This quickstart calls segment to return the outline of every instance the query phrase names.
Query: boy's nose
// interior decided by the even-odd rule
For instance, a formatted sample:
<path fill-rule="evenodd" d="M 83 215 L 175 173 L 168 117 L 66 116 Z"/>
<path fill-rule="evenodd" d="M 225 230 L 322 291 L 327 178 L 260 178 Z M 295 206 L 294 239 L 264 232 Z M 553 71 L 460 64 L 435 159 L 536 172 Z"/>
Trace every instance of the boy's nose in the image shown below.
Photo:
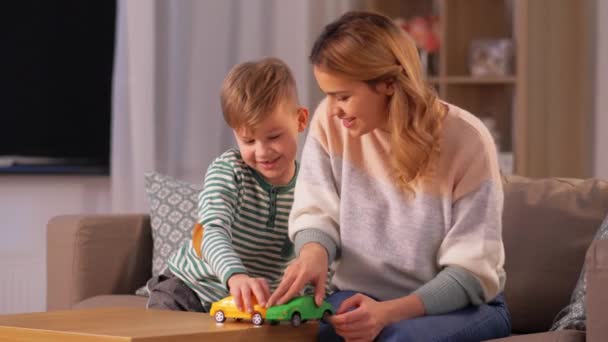
<path fill-rule="evenodd" d="M 271 149 L 270 147 L 266 145 L 263 145 L 259 147 L 256 152 L 256 158 L 259 159 L 263 159 L 266 157 L 270 156 L 272 153 Z"/>

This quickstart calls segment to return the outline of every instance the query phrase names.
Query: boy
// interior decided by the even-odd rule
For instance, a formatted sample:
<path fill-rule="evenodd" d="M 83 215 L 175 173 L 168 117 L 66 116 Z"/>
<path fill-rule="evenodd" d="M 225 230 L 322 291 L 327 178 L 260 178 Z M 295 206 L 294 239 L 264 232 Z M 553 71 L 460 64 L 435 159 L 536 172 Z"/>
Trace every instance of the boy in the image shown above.
<path fill-rule="evenodd" d="M 286 266 L 293 257 L 293 247 L 287 236 L 287 223 L 292 204 L 295 181 L 298 170 L 296 159 L 298 136 L 307 126 L 309 114 L 307 109 L 299 105 L 295 81 L 287 65 L 276 58 L 266 58 L 261 60 L 237 65 L 231 70 L 224 81 L 221 92 L 221 105 L 225 120 L 232 129 L 238 144 L 238 150 L 232 149 L 219 156 L 208 168 L 204 188 L 199 199 L 199 224 L 195 227 L 192 239 L 178 250 L 168 261 L 169 271 L 153 286 L 148 304 L 148 308 L 208 312 L 212 303 L 229 295 L 234 296 L 237 307 L 251 312 L 254 298 L 262 306 L 278 284 Z"/>

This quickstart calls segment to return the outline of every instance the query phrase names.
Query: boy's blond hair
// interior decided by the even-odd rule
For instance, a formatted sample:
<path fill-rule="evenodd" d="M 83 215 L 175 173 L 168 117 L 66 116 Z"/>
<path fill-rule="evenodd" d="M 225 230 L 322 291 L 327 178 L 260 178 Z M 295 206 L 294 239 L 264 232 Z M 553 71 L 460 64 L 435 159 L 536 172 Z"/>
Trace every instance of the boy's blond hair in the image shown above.
<path fill-rule="evenodd" d="M 285 101 L 298 105 L 297 91 L 294 78 L 288 66 L 278 58 L 265 58 L 260 60 L 242 63 L 233 67 L 223 82 L 221 93 L 221 105 L 225 120 L 231 128 L 236 129 L 243 127 L 254 129 L 258 124 L 275 111 L 278 106 Z"/>

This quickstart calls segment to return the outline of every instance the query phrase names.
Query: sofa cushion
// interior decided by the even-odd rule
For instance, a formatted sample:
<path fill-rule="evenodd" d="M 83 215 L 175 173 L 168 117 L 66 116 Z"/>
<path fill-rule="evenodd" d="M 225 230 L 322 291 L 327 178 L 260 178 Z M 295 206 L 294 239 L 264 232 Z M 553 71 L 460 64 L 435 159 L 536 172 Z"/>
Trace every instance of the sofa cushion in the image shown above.
<path fill-rule="evenodd" d="M 586 277 L 587 285 L 585 299 L 586 320 L 587 334 L 587 341 L 604 341 L 608 340 L 608 324 L 606 324 L 606 317 L 608 317 L 608 291 L 606 291 L 608 282 L 608 240 L 597 240 L 592 243 L 586 255 Z"/>
<path fill-rule="evenodd" d="M 487 342 L 586 342 L 586 336 L 584 332 L 571 330 L 564 330 L 562 331 L 549 332 L 532 334 L 514 336 L 503 338 L 490 340 Z"/>
<path fill-rule="evenodd" d="M 198 198 L 203 186 L 182 181 L 155 172 L 145 173 L 145 185 L 146 193 L 150 203 L 150 214 L 153 244 L 152 269 L 152 277 L 159 275 L 166 267 L 168 258 L 186 241 L 191 238 L 192 229 L 197 221 L 198 214 Z M 149 295 L 145 286 L 136 291 L 140 295 Z"/>
<path fill-rule="evenodd" d="M 88 298 L 84 300 L 73 305 L 71 309 L 101 308 L 99 307 L 146 307 L 147 303 L 147 298 L 139 296 L 131 295 L 101 295 Z"/>
<path fill-rule="evenodd" d="M 586 277 L 587 277 L 587 262 L 586 260 L 574 290 L 572 294 L 570 304 L 561 310 L 557 316 L 551 330 L 560 330 L 567 329 L 586 330 L 586 323 L 585 300 L 587 285 Z M 601 226 L 594 237 L 594 241 L 608 240 L 608 215 L 604 220 Z"/>
<path fill-rule="evenodd" d="M 512 324 L 514 333 L 527 333 L 547 331 L 557 313 L 568 304 L 573 290 L 584 262 L 585 253 L 608 210 L 608 182 L 590 179 L 586 180 L 560 179 L 533 179 L 515 176 L 510 176 L 505 179 L 505 205 L 503 215 L 503 235 L 506 256 L 505 267 L 507 274 L 505 293 L 506 302 L 512 314 Z"/>

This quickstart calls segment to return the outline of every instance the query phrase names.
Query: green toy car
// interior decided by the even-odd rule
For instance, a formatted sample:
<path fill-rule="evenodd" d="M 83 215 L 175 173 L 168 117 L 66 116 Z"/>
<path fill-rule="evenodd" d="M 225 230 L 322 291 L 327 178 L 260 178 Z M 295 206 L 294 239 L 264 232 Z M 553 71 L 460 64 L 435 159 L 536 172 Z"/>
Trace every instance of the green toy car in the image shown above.
<path fill-rule="evenodd" d="M 325 301 L 318 308 L 315 303 L 313 296 L 301 296 L 294 298 L 288 302 L 282 305 L 276 305 L 267 309 L 266 314 L 266 318 L 271 324 L 275 324 L 281 321 L 291 321 L 292 326 L 297 327 L 307 320 L 321 319 L 326 322 L 328 317 L 334 314 L 334 310 L 331 304 Z"/>

